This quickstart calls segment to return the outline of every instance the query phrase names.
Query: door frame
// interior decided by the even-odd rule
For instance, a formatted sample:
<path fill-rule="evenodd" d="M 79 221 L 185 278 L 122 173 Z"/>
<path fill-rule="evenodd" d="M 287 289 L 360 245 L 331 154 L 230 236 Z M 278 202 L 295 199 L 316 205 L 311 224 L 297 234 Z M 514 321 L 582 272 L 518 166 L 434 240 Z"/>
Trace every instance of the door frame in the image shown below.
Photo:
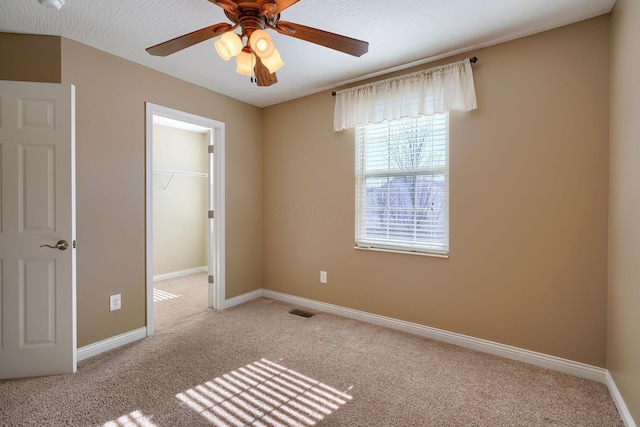
<path fill-rule="evenodd" d="M 213 161 L 209 163 L 209 173 L 213 178 L 213 186 L 210 190 L 209 194 L 213 193 L 213 200 L 208 201 L 209 206 L 213 203 L 215 218 L 208 226 L 209 256 L 209 264 L 213 263 L 214 281 L 212 297 L 208 302 L 214 309 L 224 309 L 225 301 L 225 123 L 148 102 L 145 102 L 146 116 L 146 161 L 145 205 L 146 215 L 145 231 L 146 237 L 146 320 L 147 336 L 153 335 L 154 329 L 153 290 L 153 146 L 153 117 L 158 116 L 192 124 L 210 129 L 210 133 L 214 150 Z"/>

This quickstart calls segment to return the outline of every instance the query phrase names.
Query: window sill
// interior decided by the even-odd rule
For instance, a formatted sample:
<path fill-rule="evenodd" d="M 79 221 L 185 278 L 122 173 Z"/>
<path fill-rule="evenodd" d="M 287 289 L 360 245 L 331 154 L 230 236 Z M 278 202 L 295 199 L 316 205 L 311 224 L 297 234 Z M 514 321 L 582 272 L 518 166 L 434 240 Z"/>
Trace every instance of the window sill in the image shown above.
<path fill-rule="evenodd" d="M 397 249 L 397 250 L 392 249 L 371 247 L 366 247 L 354 246 L 354 249 L 359 250 L 367 251 L 384 252 L 402 254 L 423 256 L 448 259 L 449 255 L 433 253 Z"/>

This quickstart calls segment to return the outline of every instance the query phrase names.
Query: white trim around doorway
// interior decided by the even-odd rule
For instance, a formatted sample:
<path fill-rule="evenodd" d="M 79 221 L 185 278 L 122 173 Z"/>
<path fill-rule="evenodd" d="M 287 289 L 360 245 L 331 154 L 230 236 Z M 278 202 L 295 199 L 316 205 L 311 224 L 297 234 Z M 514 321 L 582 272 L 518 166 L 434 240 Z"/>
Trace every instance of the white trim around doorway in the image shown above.
<path fill-rule="evenodd" d="M 225 302 L 225 123 L 148 102 L 146 102 L 146 178 L 145 190 L 146 217 L 145 221 L 146 239 L 146 325 L 147 337 L 154 333 L 153 286 L 153 203 L 152 197 L 153 181 L 153 128 L 154 116 L 177 121 L 209 129 L 213 137 L 214 153 L 214 165 L 213 186 L 215 217 L 213 229 L 213 246 L 214 250 L 213 269 L 215 282 L 212 305 L 214 309 L 223 309 Z"/>

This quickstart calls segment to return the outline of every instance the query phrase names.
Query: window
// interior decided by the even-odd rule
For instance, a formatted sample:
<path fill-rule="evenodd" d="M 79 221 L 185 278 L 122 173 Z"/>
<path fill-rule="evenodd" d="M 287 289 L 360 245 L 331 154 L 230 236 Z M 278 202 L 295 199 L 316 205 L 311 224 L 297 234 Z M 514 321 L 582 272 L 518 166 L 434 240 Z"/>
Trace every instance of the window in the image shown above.
<path fill-rule="evenodd" d="M 424 253 L 448 256 L 448 114 L 435 115 L 356 127 L 356 247 Z"/>

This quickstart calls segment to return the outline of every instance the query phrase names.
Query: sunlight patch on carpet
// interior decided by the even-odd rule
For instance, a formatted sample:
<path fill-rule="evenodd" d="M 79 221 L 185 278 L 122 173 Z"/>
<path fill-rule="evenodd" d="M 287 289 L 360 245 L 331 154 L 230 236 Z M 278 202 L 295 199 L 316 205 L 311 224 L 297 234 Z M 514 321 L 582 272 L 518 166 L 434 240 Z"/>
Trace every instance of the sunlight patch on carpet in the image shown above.
<path fill-rule="evenodd" d="M 164 291 L 158 289 L 154 289 L 153 292 L 153 301 L 156 302 L 167 300 L 180 297 L 183 295 L 178 294 L 174 294 Z"/>
<path fill-rule="evenodd" d="M 253 363 L 176 395 L 182 404 L 197 412 L 214 425 L 220 427 L 242 426 L 273 427 L 313 426 L 351 400 L 352 396 L 281 365 L 264 359 Z"/>
<path fill-rule="evenodd" d="M 138 411 L 134 411 L 129 414 L 118 418 L 117 420 L 110 421 L 104 424 L 103 423 L 103 427 L 156 427 L 158 426 L 151 421 L 150 417 L 145 416 L 142 412 Z"/>

